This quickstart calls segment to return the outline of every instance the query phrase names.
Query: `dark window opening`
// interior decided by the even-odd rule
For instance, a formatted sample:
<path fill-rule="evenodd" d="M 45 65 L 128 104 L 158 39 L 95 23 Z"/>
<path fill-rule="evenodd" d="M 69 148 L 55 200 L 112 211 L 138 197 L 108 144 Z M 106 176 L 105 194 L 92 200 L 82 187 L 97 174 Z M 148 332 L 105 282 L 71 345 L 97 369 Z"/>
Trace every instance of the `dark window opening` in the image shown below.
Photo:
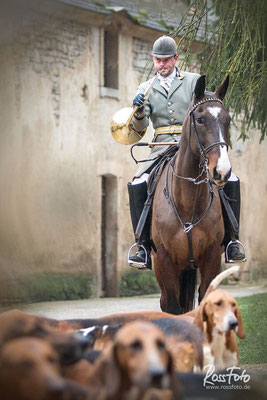
<path fill-rule="evenodd" d="M 104 86 L 109 88 L 118 89 L 118 34 L 110 31 L 105 31 L 104 34 Z"/>

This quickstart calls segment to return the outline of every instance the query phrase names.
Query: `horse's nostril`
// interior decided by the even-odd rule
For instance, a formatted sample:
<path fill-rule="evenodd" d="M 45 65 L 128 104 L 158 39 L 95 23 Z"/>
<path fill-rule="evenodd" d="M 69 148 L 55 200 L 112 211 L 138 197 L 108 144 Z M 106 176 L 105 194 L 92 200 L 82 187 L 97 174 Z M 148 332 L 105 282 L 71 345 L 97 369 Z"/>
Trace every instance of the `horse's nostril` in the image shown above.
<path fill-rule="evenodd" d="M 214 181 L 221 181 L 222 179 L 222 178 L 221 174 L 217 171 L 216 167 L 214 167 L 213 172 L 213 177 Z"/>

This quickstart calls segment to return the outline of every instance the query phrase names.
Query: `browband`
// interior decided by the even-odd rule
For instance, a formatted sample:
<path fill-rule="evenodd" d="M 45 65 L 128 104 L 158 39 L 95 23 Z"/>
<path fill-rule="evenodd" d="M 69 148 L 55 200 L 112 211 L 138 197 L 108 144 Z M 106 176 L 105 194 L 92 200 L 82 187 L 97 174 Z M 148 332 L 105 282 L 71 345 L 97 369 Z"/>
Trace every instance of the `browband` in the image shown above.
<path fill-rule="evenodd" d="M 211 98 L 205 98 L 201 100 L 192 106 L 191 111 L 190 109 L 190 114 L 200 105 L 206 102 L 213 101 L 217 101 L 221 103 L 222 104 L 223 104 L 222 100 L 218 99 L 220 98 L 213 97 L 215 98 L 209 97 Z"/>

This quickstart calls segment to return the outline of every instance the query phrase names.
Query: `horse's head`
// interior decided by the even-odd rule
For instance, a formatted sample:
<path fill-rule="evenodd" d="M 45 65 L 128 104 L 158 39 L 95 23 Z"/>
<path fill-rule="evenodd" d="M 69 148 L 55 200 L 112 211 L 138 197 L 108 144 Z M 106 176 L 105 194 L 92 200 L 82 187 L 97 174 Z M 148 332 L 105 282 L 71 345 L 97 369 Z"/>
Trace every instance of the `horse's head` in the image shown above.
<path fill-rule="evenodd" d="M 222 83 L 214 93 L 205 92 L 205 76 L 203 75 L 198 80 L 195 87 L 194 98 L 189 111 L 192 136 L 194 136 L 195 140 L 191 136 L 191 142 L 192 150 L 202 156 L 207 161 L 210 178 L 219 186 L 224 185 L 229 178 L 231 173 L 231 165 L 228 156 L 228 130 L 230 122 L 230 118 L 229 114 L 222 103 L 226 93 L 229 81 L 229 77 Z"/>

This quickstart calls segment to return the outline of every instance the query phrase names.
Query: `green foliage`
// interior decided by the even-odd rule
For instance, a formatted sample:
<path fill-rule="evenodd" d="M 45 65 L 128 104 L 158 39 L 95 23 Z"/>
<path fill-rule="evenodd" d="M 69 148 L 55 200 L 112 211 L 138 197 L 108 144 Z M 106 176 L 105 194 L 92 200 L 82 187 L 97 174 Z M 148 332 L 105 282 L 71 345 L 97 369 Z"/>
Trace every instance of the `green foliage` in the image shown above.
<path fill-rule="evenodd" d="M 149 16 L 148 12 L 146 10 L 140 9 L 139 8 L 138 13 L 146 18 L 150 17 Z"/>
<path fill-rule="evenodd" d="M 229 0 L 195 0 L 190 4 L 188 12 L 184 15 L 177 28 L 170 32 L 170 36 L 179 36 L 178 54 L 183 54 L 184 58 L 181 63 L 181 69 L 185 69 L 193 64 L 200 65 L 200 71 L 207 76 L 208 89 L 212 90 L 219 85 L 228 74 L 230 75 L 230 84 L 226 104 L 233 112 L 233 120 L 237 120 L 238 115 L 242 117 L 242 128 L 241 137 L 247 139 L 246 132 L 250 126 L 261 130 L 260 140 L 263 140 L 267 133 L 267 124 L 266 117 L 267 109 L 266 104 L 267 82 L 266 47 L 267 26 L 266 22 L 267 0 L 241 0 L 237 1 Z M 201 49 L 196 55 L 192 49 L 195 41 L 201 42 Z"/>
<path fill-rule="evenodd" d="M 267 293 L 247 297 L 239 298 L 237 300 L 241 313 L 246 334 L 246 338 L 242 340 L 238 339 L 238 344 L 240 360 L 240 364 L 256 364 L 267 363 L 267 351 L 266 353 L 267 345 Z"/>
<path fill-rule="evenodd" d="M 98 6 L 102 8 L 106 8 L 105 3 L 104 5 L 103 1 L 99 0 L 93 0 L 93 4 L 94 3 Z"/>
<path fill-rule="evenodd" d="M 7 281 L 4 288 L 2 288 L 0 296 L 1 302 L 6 303 L 29 302 L 63 300 L 71 300 L 87 298 L 91 296 L 92 292 L 92 279 L 90 275 L 83 273 L 71 274 L 45 273 L 43 274 L 37 274 L 24 277 L 19 277 L 15 280 Z"/>
<path fill-rule="evenodd" d="M 132 270 L 121 275 L 121 278 L 119 288 L 119 295 L 123 297 L 124 296 L 132 296 L 159 293 L 159 287 L 157 283 L 155 275 L 152 271 L 144 271 Z"/>
<path fill-rule="evenodd" d="M 139 23 L 144 23 L 146 22 L 146 18 L 142 17 L 144 16 L 136 15 L 132 15 L 131 17 Z"/>
<path fill-rule="evenodd" d="M 173 26 L 169 24 L 165 21 L 162 19 L 155 21 L 157 22 L 164 27 L 167 31 L 171 31 L 175 29 L 174 26 Z"/>

